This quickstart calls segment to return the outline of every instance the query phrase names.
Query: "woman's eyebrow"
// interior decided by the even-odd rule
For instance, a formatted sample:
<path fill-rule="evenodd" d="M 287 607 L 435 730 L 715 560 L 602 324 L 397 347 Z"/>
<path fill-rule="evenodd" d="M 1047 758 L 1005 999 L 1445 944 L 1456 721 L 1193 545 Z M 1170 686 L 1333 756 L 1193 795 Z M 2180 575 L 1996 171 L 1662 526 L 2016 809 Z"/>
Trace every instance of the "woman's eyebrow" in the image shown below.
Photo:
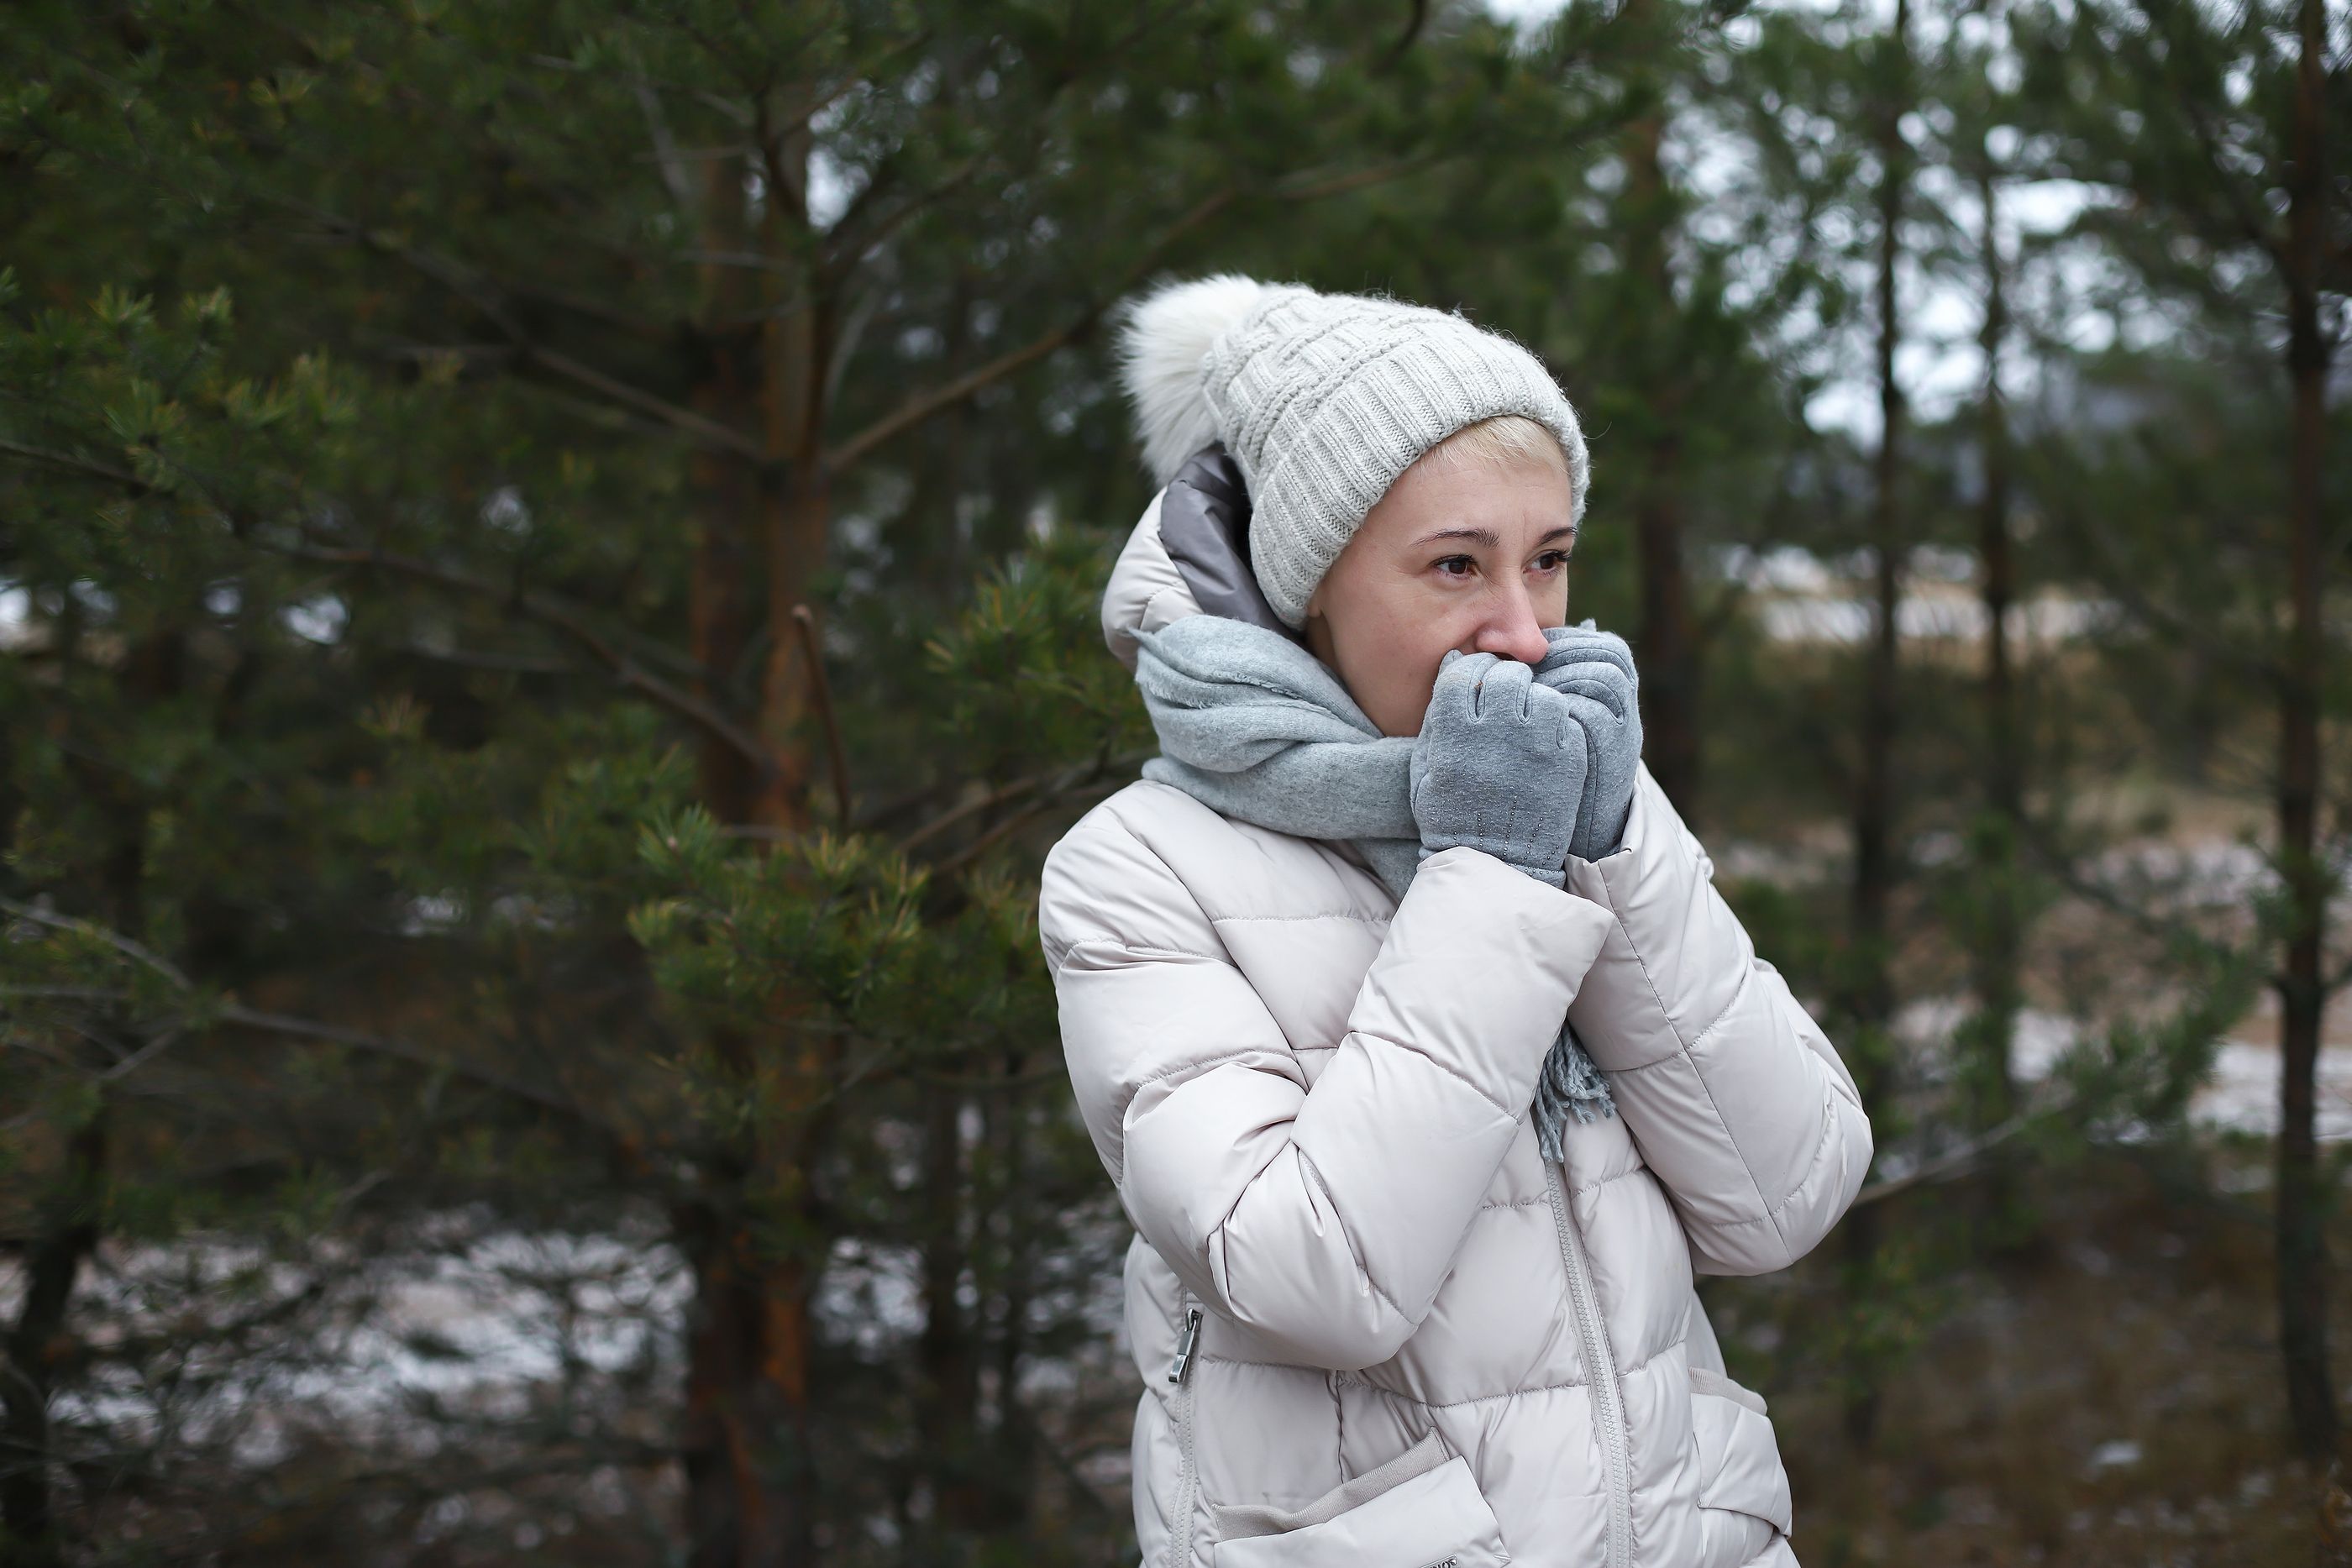
<path fill-rule="evenodd" d="M 1415 540 L 1416 547 L 1445 540 L 1465 540 L 1491 549 L 1499 547 L 1501 541 L 1498 533 L 1489 528 L 1472 527 L 1463 527 L 1433 530 Z"/>
<path fill-rule="evenodd" d="M 1416 547 L 1449 540 L 1465 540 L 1490 549 L 1500 548 L 1500 537 L 1494 529 L 1478 527 L 1462 527 L 1433 530 L 1414 540 Z M 1577 532 L 1573 525 L 1562 525 L 1545 531 L 1535 543 L 1540 548 L 1564 537 L 1573 540 Z"/>

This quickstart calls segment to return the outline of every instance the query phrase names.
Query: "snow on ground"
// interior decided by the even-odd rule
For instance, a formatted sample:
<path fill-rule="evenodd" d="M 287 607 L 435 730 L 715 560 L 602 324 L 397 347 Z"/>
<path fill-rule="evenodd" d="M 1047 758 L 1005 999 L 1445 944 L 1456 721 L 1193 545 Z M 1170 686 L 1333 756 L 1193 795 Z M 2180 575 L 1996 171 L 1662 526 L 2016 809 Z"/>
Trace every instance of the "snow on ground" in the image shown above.
<path fill-rule="evenodd" d="M 446 1215 L 450 1251 L 415 1249 L 345 1269 L 331 1247 L 299 1263 L 234 1239 L 107 1245 L 79 1287 L 84 1331 L 99 1344 L 183 1330 L 192 1303 L 219 1322 L 240 1319 L 328 1281 L 305 1333 L 280 1353 L 233 1360 L 197 1354 L 153 1385 L 113 1373 L 59 1412 L 69 1420 L 106 1426 L 131 1443 L 165 1427 L 227 1441 L 241 1462 L 262 1468 L 283 1459 L 300 1428 L 322 1424 L 397 1449 L 436 1441 L 418 1404 L 488 1423 L 520 1418 L 545 1391 L 567 1381 L 607 1388 L 676 1385 L 692 1281 L 678 1251 L 653 1238 L 478 1228 L 478 1215 Z M 825 1339 L 864 1358 L 884 1359 L 919 1335 L 924 1324 L 919 1256 L 912 1247 L 838 1242 L 813 1307 Z M 1120 1283 L 1116 1275 L 1081 1284 L 1081 1312 L 1113 1355 L 1124 1355 Z M 1039 1356 L 1024 1371 L 1024 1387 L 1068 1386 L 1082 1375 L 1076 1361 Z M 14 1317 L 23 1289 L 17 1268 L 0 1262 L 0 1322 Z"/>
<path fill-rule="evenodd" d="M 420 1398 L 493 1420 L 521 1413 L 539 1392 L 567 1377 L 674 1386 L 691 1286 L 684 1260 L 657 1237 L 528 1232 L 453 1213 L 445 1250 L 418 1235 L 404 1256 L 376 1260 L 334 1284 L 320 1333 L 286 1359 L 233 1369 L 204 1396 L 215 1419 L 241 1431 L 236 1450 L 254 1465 L 271 1463 L 295 1426 L 320 1420 L 399 1444 Z M 105 1338 L 154 1332 L 194 1301 L 209 1299 L 224 1319 L 300 1291 L 312 1272 L 239 1241 L 113 1245 L 84 1282 L 86 1318 Z M 921 1332 L 920 1260 L 910 1248 L 837 1245 L 814 1307 L 828 1339 L 867 1359 L 887 1358 Z M 2267 1000 L 2230 1031 L 2191 1106 L 2193 1123 L 2211 1130 L 2268 1138 L 2278 1125 L 2275 1005 Z M 2352 1142 L 2352 1007 L 2336 1007 L 2319 1067 L 2318 1137 Z M 2269 876 L 2257 853 L 2221 844 L 2137 867 L 2160 880 L 2209 883 L 2240 899 Z M 2020 1017 L 2011 1065 L 2021 1082 L 2043 1082 L 2089 1027 L 2061 1012 L 2030 1009 Z M 1968 1007 L 1963 997 L 1914 1002 L 1895 1022 L 1930 1080 Z M 124 1383 L 101 1388 L 77 1414 L 135 1431 L 165 1417 L 156 1391 Z M 1103 1281 L 1069 1282 L 1111 1354 L 1124 1354 L 1116 1271 Z M 1024 1379 L 1040 1388 L 1078 1376 L 1077 1363 L 1036 1364 Z M 21 1284 L 14 1269 L 0 1263 L 0 1318 L 13 1315 Z M 1901 1175 L 1903 1154 L 1890 1150 L 1880 1174 Z"/>
<path fill-rule="evenodd" d="M 2194 1114 L 2200 1124 L 2215 1128 L 2269 1136 L 2276 1134 L 2279 1123 L 2279 1052 L 2274 1045 L 2233 1039 L 2222 1044 L 2210 1080 L 2197 1098 Z M 2316 1134 L 2321 1141 L 2352 1140 L 2352 1048 L 2338 1045 L 2323 1049 L 2317 1066 Z"/>
<path fill-rule="evenodd" d="M 2279 1125 L 2279 1059 L 2274 1012 L 2266 1002 L 2220 1043 L 2210 1077 L 2191 1101 L 2190 1120 L 2210 1130 L 2270 1137 Z M 2063 1055 L 2084 1038 L 2077 1021 L 2062 1014 L 2029 1008 L 2020 1017 L 2011 1056 L 2012 1074 L 2022 1084 L 2047 1079 Z M 2317 1136 L 2323 1141 L 2352 1140 L 2352 1044 L 2339 1017 L 2322 1050 L 2317 1072 Z M 1947 998 L 1912 1003 L 1895 1020 L 1896 1034 L 1928 1050 L 1948 1038 L 1966 1012 L 1963 1001 Z"/>

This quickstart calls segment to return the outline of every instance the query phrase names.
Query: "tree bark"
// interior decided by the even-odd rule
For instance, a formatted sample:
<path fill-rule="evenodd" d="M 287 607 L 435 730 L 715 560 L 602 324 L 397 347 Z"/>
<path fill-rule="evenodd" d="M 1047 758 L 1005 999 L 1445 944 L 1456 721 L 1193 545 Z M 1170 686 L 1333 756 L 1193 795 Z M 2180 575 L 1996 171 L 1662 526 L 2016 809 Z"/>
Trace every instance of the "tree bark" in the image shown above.
<path fill-rule="evenodd" d="M 786 1083 L 775 1113 L 759 1117 L 703 1158 L 700 1195 L 680 1209 L 677 1224 L 696 1280 L 680 1441 L 690 1568 L 771 1568 L 813 1561 L 807 1471 L 812 1454 L 805 1163 L 815 1049 L 792 1026 L 793 998 L 779 997 L 772 1028 L 754 1033 L 720 1025 L 709 1041 L 714 1061 L 740 1095 L 757 1100 L 772 1072 Z M 755 302 L 748 270 L 713 265 L 704 271 L 705 329 L 693 407 L 731 427 L 761 429 L 761 463 L 719 452 L 697 456 L 691 472 L 698 520 L 688 618 L 696 656 L 720 687 L 705 694 L 729 710 L 742 710 L 733 682 L 748 658 L 753 595 L 769 615 L 753 731 L 766 745 L 765 770 L 709 740 L 700 756 L 702 802 L 721 822 L 767 825 L 787 839 L 807 829 L 806 674 L 790 615 L 822 558 L 822 484 L 808 459 L 823 419 L 821 345 L 813 345 L 804 311 L 751 334 L 734 326 Z M 706 247 L 714 256 L 739 250 L 752 230 L 743 165 L 713 160 L 700 193 Z M 761 239 L 773 247 L 781 231 L 775 208 L 805 201 L 805 192 L 769 180 Z M 811 497 L 820 503 L 813 535 L 805 528 Z"/>
<path fill-rule="evenodd" d="M 1686 821 L 1698 824 L 1701 779 L 1698 706 L 1702 676 L 1685 557 L 1681 478 L 1683 443 L 1677 406 L 1683 400 L 1680 368 L 1648 338 L 1643 375 L 1654 423 L 1643 450 L 1634 510 L 1640 569 L 1642 616 L 1637 634 L 1645 763 Z M 1631 225 L 1627 244 L 1629 267 L 1642 282 L 1653 334 L 1675 319 L 1669 250 L 1672 214 L 1662 160 L 1665 112 L 1661 105 L 1629 126 L 1624 141 Z"/>
<path fill-rule="evenodd" d="M 23 1271 L 24 1293 L 0 1363 L 0 1563 L 6 1568 L 49 1568 L 65 1561 L 65 1542 L 58 1531 L 51 1491 L 50 1407 L 56 1365 L 77 1352 L 68 1312 L 82 1264 L 94 1252 L 100 1236 L 99 1216 L 107 1151 L 106 1116 L 102 1103 L 68 1137 L 64 1171 L 51 1192 L 39 1233 L 26 1249 Z"/>
<path fill-rule="evenodd" d="M 1875 200 L 1879 230 L 1874 294 L 1877 324 L 1876 371 L 1883 426 L 1874 462 L 1870 537 L 1874 559 L 1874 632 L 1866 657 L 1852 825 L 1853 858 L 1850 892 L 1846 1016 L 1861 1035 L 1857 1078 L 1866 1108 L 1882 1100 L 1889 1078 L 1885 1033 L 1893 1013 L 1889 915 L 1894 883 L 1895 749 L 1898 733 L 1899 609 L 1905 548 L 1899 491 L 1906 402 L 1895 369 L 1900 337 L 1897 273 L 1908 159 L 1899 123 L 1909 99 L 1908 0 L 1897 0 L 1879 87 L 1877 141 L 1881 168 Z M 1865 1353 L 1850 1369 L 1844 1422 L 1849 1441 L 1860 1448 L 1874 1441 L 1879 1416 L 1877 1372 Z M 1869 1291 L 1879 1241 L 1875 1206 L 1859 1211 L 1845 1222 L 1848 1276 Z"/>
<path fill-rule="evenodd" d="M 67 1133 L 62 1166 L 39 1202 L 35 1233 L 25 1250 L 23 1298 L 0 1350 L 0 1568 L 50 1568 L 66 1561 L 66 1541 L 58 1529 L 51 1490 L 50 1416 L 57 1367 L 79 1354 L 69 1310 L 82 1265 L 100 1245 L 109 1161 L 109 1112 L 100 1080 L 100 1093 L 85 1115 Z M 113 841 L 102 863 L 103 917 L 113 929 L 134 938 L 145 936 L 148 800 L 123 776 L 84 761 L 88 787 L 111 811 Z M 133 640 L 123 662 L 123 685 L 135 701 L 153 706 L 184 691 L 186 638 L 177 627 L 166 624 Z M 59 657 L 69 664 L 78 655 L 80 627 L 70 621 L 60 632 Z"/>
<path fill-rule="evenodd" d="M 992 1527 L 1017 1539 L 1031 1533 L 1038 1441 L 1036 1426 L 1019 1407 L 1020 1375 L 1028 1352 L 1027 1326 L 1040 1270 L 1037 1227 L 1024 1223 L 1022 1208 L 1006 1206 L 998 1209 L 996 1248 L 1004 1281 L 1001 1328 L 992 1350 L 1000 1406 L 992 1437 L 999 1462 Z M 1001 1192 L 1035 1203 L 1039 1176 L 1030 1165 L 1030 1111 L 1009 1095 L 999 1094 L 990 1106 L 986 1135 L 996 1155 Z M 1006 1078 L 1017 1080 L 1028 1068 L 1027 1052 L 1010 1051 L 1003 1065 Z"/>
<path fill-rule="evenodd" d="M 2011 517 L 2011 453 L 2000 371 L 2008 328 L 2005 268 L 1998 235 L 1999 187 L 1995 165 L 1988 150 L 1978 166 L 1983 217 L 1979 256 L 1986 285 L 1986 311 L 1980 337 L 1986 375 L 1979 418 L 1984 486 L 1979 518 L 1979 546 L 1982 570 L 1981 601 L 1986 620 L 1985 664 L 1980 692 L 1985 730 L 1984 819 L 1979 832 L 1979 870 L 1986 912 L 1974 966 L 1979 1005 L 1977 1083 L 1971 1101 L 1971 1125 L 1980 1134 L 2007 1120 L 2016 1101 L 2011 1061 L 2016 1019 L 2021 1008 L 2021 912 L 2019 900 L 2019 852 L 2024 812 L 2024 769 L 2009 622 L 2016 590 Z"/>
<path fill-rule="evenodd" d="M 2281 1004 L 2281 1129 L 2278 1142 L 2275 1220 L 2280 1335 L 2294 1434 L 2298 1448 L 2315 1464 L 2336 1458 L 2339 1423 L 2327 1346 L 2328 1261 L 2323 1226 L 2325 1199 L 2315 1145 L 2315 1075 L 2326 997 L 2322 967 L 2325 916 L 2332 878 L 2317 854 L 2324 646 L 2322 641 L 2323 476 L 2328 344 L 2320 321 L 2319 295 L 2325 227 L 2324 18 L 2323 0 L 2303 0 L 2284 267 L 2289 322 L 2286 360 L 2293 394 L 2291 471 L 2287 523 L 2290 622 L 2280 676 L 2280 760 L 2276 807 L 2288 922 L 2276 986 Z"/>
<path fill-rule="evenodd" d="M 962 1095 L 943 1085 L 928 1090 L 922 1184 L 926 1229 L 922 1249 L 925 1319 L 918 1344 L 917 1426 L 924 1465 L 935 1479 L 935 1522 L 946 1532 L 968 1531 L 986 1522 L 986 1503 L 981 1473 L 979 1347 L 958 1295 L 970 1256 L 964 1235 L 965 1178 L 961 1122 L 967 1103 Z"/>

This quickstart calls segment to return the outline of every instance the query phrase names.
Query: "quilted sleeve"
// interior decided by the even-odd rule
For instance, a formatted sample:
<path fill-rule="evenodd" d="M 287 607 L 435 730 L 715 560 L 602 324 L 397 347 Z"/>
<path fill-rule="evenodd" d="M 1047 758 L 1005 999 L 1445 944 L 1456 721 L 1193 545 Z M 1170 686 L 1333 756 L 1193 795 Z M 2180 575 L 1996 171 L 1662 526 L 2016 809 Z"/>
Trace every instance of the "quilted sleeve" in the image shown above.
<path fill-rule="evenodd" d="M 1570 1019 L 1601 1070 L 1644 1159 L 1675 1203 L 1702 1272 L 1751 1275 L 1787 1267 L 1824 1238 L 1860 1189 L 1872 1159 L 1872 1133 L 1853 1082 L 1832 1047 L 1775 968 L 1757 956 L 1747 933 L 1712 883 L 1712 863 L 1644 768 L 1620 850 L 1598 862 L 1570 860 L 1568 890 L 1607 911 L 1611 924 L 1599 956 L 1570 1008 Z"/>
<path fill-rule="evenodd" d="M 1424 1317 L 1525 1115 L 1541 1059 L 1612 922 L 1593 904 L 1537 883 L 1476 850 L 1453 850 L 1426 861 L 1397 913 L 1350 1011 L 1347 1036 L 1311 1087 L 1268 1008 L 1224 950 L 1212 922 L 1174 871 L 1119 820 L 1116 799 L 1084 820 L 1048 856 L 1041 893 L 1040 928 L 1055 986 L 1067 1067 L 1088 1131 L 1137 1228 L 1209 1308 L 1267 1338 L 1301 1364 L 1345 1370 L 1391 1357 Z"/>

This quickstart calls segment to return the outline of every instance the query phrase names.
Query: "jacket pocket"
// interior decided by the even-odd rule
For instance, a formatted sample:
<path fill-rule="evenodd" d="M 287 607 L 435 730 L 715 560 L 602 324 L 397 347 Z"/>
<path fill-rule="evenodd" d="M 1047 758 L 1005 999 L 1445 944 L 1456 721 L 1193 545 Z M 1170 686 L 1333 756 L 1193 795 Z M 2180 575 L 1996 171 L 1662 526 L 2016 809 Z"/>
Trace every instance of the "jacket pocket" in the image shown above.
<path fill-rule="evenodd" d="M 1698 1503 L 1706 1542 L 1701 1563 L 1710 1567 L 1748 1563 L 1771 1548 L 1774 1536 L 1792 1534 L 1792 1507 L 1790 1485 L 1763 1398 L 1723 1375 L 1700 1366 L 1689 1369 Z"/>
<path fill-rule="evenodd" d="M 1212 1560 L 1216 1568 L 1498 1568 L 1511 1561 L 1496 1521 L 1464 1458 L 1448 1456 L 1442 1439 L 1433 1432 L 1395 1459 L 1328 1492 L 1303 1509 L 1286 1511 L 1261 1506 L 1223 1506 L 1213 1511 L 1218 1542 Z"/>

